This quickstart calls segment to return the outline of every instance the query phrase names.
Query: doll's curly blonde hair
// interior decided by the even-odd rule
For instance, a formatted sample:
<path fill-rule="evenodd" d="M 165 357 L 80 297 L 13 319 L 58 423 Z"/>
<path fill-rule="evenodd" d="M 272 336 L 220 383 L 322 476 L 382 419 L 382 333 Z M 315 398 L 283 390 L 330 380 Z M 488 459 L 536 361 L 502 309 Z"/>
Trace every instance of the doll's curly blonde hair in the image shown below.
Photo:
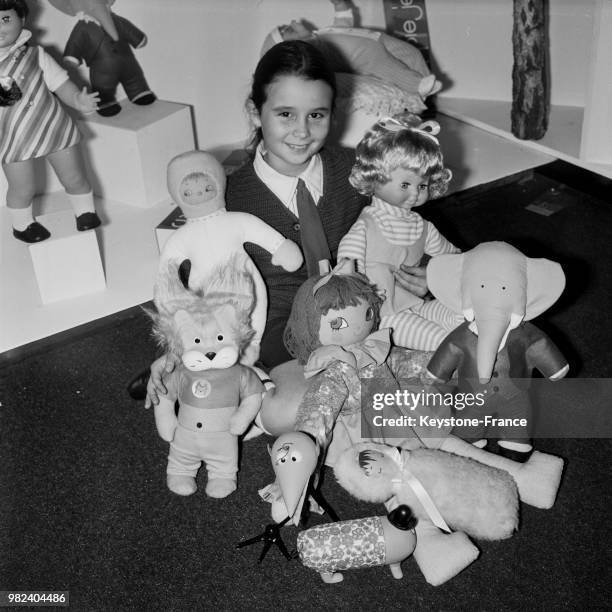
<path fill-rule="evenodd" d="M 404 125 L 397 121 L 393 121 L 393 129 L 389 129 L 389 120 L 378 121 L 364 136 L 356 148 L 356 160 L 349 177 L 350 184 L 362 195 L 370 196 L 374 194 L 376 185 L 388 182 L 393 171 L 401 167 L 415 172 L 429 179 L 429 199 L 440 198 L 447 190 L 452 174 L 450 170 L 444 167 L 443 155 L 436 138 L 420 129 L 416 119 L 406 121 Z"/>

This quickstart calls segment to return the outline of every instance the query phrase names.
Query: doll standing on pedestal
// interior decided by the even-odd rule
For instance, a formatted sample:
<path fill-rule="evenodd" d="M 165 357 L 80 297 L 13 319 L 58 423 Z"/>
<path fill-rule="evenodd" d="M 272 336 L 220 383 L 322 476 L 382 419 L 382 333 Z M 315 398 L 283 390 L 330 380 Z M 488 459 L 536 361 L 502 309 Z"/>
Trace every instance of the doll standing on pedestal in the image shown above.
<path fill-rule="evenodd" d="M 436 300 L 426 301 L 404 289 L 395 280 L 401 266 L 417 266 L 424 255 L 433 256 L 460 252 L 457 248 L 441 235 L 435 227 L 411 209 L 425 203 L 429 198 L 443 196 L 451 176 L 451 171 L 445 168 L 438 141 L 435 137 L 440 126 L 432 120 L 421 124 L 417 116 L 404 118 L 408 123 L 392 118 L 381 119 L 365 135 L 356 148 L 356 161 L 348 180 L 359 193 L 373 196 L 371 205 L 364 208 L 359 217 L 339 245 L 338 258 L 356 259 L 358 268 L 386 295 L 381 311 L 381 327 L 393 328 L 393 340 L 396 345 L 419 350 L 435 350 L 449 332 L 462 323 L 463 318 Z"/>
<path fill-rule="evenodd" d="M 142 70 L 132 50 L 144 46 L 147 41 L 146 35 L 128 20 L 111 12 L 110 7 L 114 4 L 114 0 L 49 0 L 53 6 L 64 13 L 77 16 L 78 20 L 69 37 L 64 52 L 64 58 L 68 61 L 77 64 L 84 63 L 89 66 L 91 87 L 100 94 L 99 114 L 108 117 L 118 114 L 122 109 L 115 97 L 117 86 L 121 84 L 129 100 L 136 105 L 150 105 L 156 100 L 155 94 L 150 90 Z"/>
<path fill-rule="evenodd" d="M 84 169 L 83 159 L 78 147 L 80 135 L 76 124 L 63 108 L 58 99 L 75 109 L 87 113 L 96 110 L 98 95 L 79 90 L 69 79 L 67 74 L 41 47 L 27 45 L 32 33 L 23 28 L 28 9 L 25 0 L 0 0 L 0 159 L 8 182 L 7 205 L 11 213 L 14 237 L 28 243 L 40 242 L 51 235 L 44 226 L 34 220 L 32 212 L 32 201 L 35 194 L 35 158 L 45 157 L 53 168 L 65 189 L 76 216 L 76 226 L 80 232 L 100 226 L 100 220 L 95 212 L 93 193 Z"/>

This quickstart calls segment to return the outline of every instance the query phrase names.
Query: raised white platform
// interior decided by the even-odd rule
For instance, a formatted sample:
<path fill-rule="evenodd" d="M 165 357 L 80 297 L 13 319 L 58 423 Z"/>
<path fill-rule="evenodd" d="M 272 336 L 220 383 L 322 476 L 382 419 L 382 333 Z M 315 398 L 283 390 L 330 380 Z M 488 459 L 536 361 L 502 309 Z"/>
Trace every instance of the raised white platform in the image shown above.
<path fill-rule="evenodd" d="M 528 150 L 550 155 L 612 179 L 612 164 L 596 163 L 583 159 L 580 155 L 582 139 L 584 111 L 582 107 L 551 105 L 548 130 L 544 137 L 537 141 L 517 139 L 511 132 L 511 102 L 471 99 L 452 98 L 439 96 L 437 102 L 438 109 L 441 113 L 501 137 Z"/>
<path fill-rule="evenodd" d="M 122 99 L 122 110 L 118 115 L 106 118 L 94 113 L 78 121 L 83 138 L 83 148 L 88 167 L 88 174 L 92 182 L 95 195 L 101 198 L 145 208 L 168 200 L 166 181 L 166 169 L 169 162 L 174 156 L 195 148 L 190 106 L 159 100 L 148 106 L 139 106 Z"/>
<path fill-rule="evenodd" d="M 103 224 L 97 231 L 107 284 L 106 291 L 45 305 L 41 303 L 27 245 L 13 238 L 8 212 L 5 208 L 0 208 L 0 352 L 4 352 L 140 304 L 150 300 L 159 255 L 155 229 L 172 209 L 170 204 L 162 203 L 149 208 L 139 208 L 107 200 L 97 200 L 96 204 Z M 501 178 L 552 161 L 553 157 L 511 142 L 503 138 L 447 117 L 440 117 L 444 134 L 442 141 L 447 162 L 455 174 L 451 188 L 456 191 Z M 70 209 L 62 192 L 44 196 L 35 209 L 37 215 Z"/>
<path fill-rule="evenodd" d="M 170 204 L 159 204 L 145 210 L 105 200 L 96 200 L 98 213 L 102 220 L 102 226 L 96 229 L 106 280 L 106 290 L 44 305 L 39 293 L 28 245 L 13 238 L 8 210 L 3 207 L 0 212 L 0 352 L 4 352 L 140 304 L 151 299 L 158 254 L 154 228 L 171 210 Z M 35 205 L 36 210 L 46 215 L 71 213 L 63 193 L 59 192 L 42 197 Z"/>
<path fill-rule="evenodd" d="M 36 219 L 51 232 L 51 237 L 41 242 L 28 245 L 42 304 L 48 304 L 104 291 L 106 287 L 104 272 L 96 230 L 77 231 L 73 210 L 64 210 L 40 216 Z"/>

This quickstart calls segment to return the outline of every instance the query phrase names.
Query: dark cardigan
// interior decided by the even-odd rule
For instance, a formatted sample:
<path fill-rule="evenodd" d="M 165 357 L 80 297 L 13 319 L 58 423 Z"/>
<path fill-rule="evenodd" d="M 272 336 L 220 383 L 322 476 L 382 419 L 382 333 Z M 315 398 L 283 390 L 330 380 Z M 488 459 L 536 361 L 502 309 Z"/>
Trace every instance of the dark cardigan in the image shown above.
<path fill-rule="evenodd" d="M 356 220 L 363 207 L 369 203 L 369 199 L 357 193 L 347 180 L 354 161 L 354 152 L 345 148 L 324 149 L 320 152 L 323 168 L 323 192 L 318 207 L 332 257 L 336 258 L 339 242 Z M 226 196 L 226 206 L 229 211 L 240 211 L 254 214 L 284 235 L 301 246 L 300 226 L 297 217 L 291 213 L 257 176 L 251 163 L 247 163 L 228 177 Z M 271 264 L 271 254 L 248 242 L 245 247 L 261 273 L 267 285 L 269 298 L 268 323 L 263 339 L 270 327 L 283 328 L 290 312 L 293 299 L 298 288 L 307 278 L 305 264 L 297 272 L 289 273 L 282 268 Z"/>

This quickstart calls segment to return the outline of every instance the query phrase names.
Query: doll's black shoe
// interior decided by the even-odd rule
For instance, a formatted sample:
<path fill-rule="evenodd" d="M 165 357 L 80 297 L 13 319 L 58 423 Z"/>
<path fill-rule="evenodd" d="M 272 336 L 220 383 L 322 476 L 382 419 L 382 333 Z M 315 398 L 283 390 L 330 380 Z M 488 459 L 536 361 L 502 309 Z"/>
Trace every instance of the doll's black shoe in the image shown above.
<path fill-rule="evenodd" d="M 27 243 L 35 243 L 43 241 L 50 237 L 50 232 L 41 224 L 35 221 L 29 225 L 25 230 L 21 231 L 13 228 L 13 235 L 17 239 Z"/>
<path fill-rule="evenodd" d="M 121 110 L 121 106 L 117 103 L 111 103 L 111 104 L 100 107 L 97 109 L 97 113 L 102 116 L 107 117 L 111 117 L 117 115 Z"/>
<path fill-rule="evenodd" d="M 151 92 L 147 92 L 131 100 L 133 104 L 142 105 L 149 105 L 153 103 L 157 99 L 155 94 Z"/>
<path fill-rule="evenodd" d="M 147 369 L 141 372 L 130 381 L 127 386 L 127 390 L 130 397 L 135 400 L 145 400 L 147 393 L 147 386 L 150 375 L 150 369 Z"/>
<path fill-rule="evenodd" d="M 98 216 L 95 212 L 86 212 L 76 217 L 76 226 L 78 231 L 85 231 L 96 228 L 102 224 Z"/>

